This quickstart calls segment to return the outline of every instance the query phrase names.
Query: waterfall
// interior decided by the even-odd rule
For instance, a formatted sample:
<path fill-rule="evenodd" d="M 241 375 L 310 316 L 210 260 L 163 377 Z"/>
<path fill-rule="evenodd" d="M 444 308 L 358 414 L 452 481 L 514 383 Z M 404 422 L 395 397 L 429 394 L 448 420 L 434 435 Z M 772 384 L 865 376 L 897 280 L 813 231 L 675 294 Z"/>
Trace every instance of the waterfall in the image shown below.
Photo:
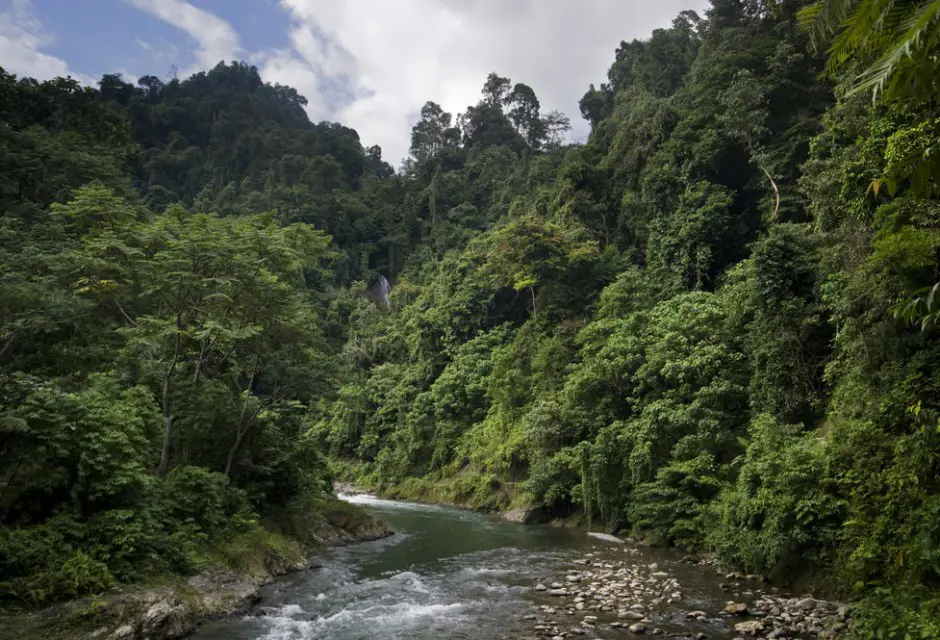
<path fill-rule="evenodd" d="M 389 282 L 385 276 L 380 274 L 376 283 L 373 288 L 373 290 L 376 300 L 387 308 L 391 309 L 391 304 L 389 298 L 392 288 Z"/>

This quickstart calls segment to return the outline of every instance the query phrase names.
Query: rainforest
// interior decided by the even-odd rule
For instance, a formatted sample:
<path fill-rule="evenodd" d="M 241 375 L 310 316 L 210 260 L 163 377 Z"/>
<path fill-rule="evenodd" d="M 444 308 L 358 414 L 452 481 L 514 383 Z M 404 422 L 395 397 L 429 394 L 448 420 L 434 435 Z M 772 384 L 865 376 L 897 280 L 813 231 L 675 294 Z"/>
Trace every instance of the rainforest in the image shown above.
<path fill-rule="evenodd" d="M 724 566 L 851 602 L 853 622 L 845 638 L 940 638 L 940 230 L 940 3 L 935 0 L 714 0 L 704 15 L 684 11 L 667 27 L 615 49 L 605 84 L 587 87 L 579 106 L 592 131 L 585 143 L 569 143 L 570 115 L 543 111 L 533 87 L 495 72 L 481 79 L 480 100 L 456 116 L 428 101 L 412 129 L 410 154 L 397 169 L 340 122 L 310 123 L 297 90 L 263 82 L 256 68 L 237 61 L 183 79 L 102 77 L 95 88 L 65 77 L 41 82 L 0 71 L 0 613 L 26 612 L 220 565 L 242 567 L 300 555 L 319 527 L 369 526 L 368 516 L 332 496 L 337 479 L 390 496 L 557 520 L 714 558 Z"/>

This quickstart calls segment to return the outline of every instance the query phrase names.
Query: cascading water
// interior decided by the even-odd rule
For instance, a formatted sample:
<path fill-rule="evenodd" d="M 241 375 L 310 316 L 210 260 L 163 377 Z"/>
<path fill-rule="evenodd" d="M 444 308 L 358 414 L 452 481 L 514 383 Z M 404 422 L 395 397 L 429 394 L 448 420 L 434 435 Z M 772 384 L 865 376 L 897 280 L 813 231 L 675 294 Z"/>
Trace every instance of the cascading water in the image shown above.
<path fill-rule="evenodd" d="M 389 282 L 385 276 L 380 274 L 373 288 L 373 295 L 378 302 L 387 308 L 391 308 L 391 305 L 389 297 L 391 293 L 392 288 Z"/>

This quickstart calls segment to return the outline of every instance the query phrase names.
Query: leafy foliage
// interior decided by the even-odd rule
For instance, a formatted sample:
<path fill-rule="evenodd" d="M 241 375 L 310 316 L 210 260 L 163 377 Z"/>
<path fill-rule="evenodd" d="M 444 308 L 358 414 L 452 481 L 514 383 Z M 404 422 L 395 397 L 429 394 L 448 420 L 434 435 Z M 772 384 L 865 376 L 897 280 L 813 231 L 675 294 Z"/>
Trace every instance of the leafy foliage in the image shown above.
<path fill-rule="evenodd" d="M 462 502 L 488 509 L 524 504 L 661 543 L 717 552 L 723 560 L 785 580 L 823 576 L 825 587 L 855 597 L 858 637 L 935 637 L 940 582 L 940 449 L 936 280 L 940 271 L 936 96 L 937 3 L 894 0 L 715 0 L 704 17 L 686 11 L 647 40 L 620 43 L 604 84 L 589 89 L 579 105 L 592 130 L 585 144 L 563 144 L 567 117 L 543 112 L 534 88 L 493 73 L 485 79 L 479 101 L 455 115 L 428 101 L 413 128 L 410 153 L 397 173 L 342 124 L 307 122 L 303 98 L 290 88 L 266 85 L 247 64 L 225 65 L 185 80 L 103 78 L 97 91 L 63 79 L 43 84 L 3 75 L 0 260 L 0 597 L 35 603 L 97 591 L 156 572 L 190 570 L 208 546 L 234 553 L 254 541 L 277 556 L 290 556 L 295 547 L 257 528 L 257 522 L 321 500 L 329 485 L 327 454 L 391 494 Z M 296 515 L 284 528 L 302 532 L 308 519 Z M 858 92 L 877 87 L 875 103 Z"/>

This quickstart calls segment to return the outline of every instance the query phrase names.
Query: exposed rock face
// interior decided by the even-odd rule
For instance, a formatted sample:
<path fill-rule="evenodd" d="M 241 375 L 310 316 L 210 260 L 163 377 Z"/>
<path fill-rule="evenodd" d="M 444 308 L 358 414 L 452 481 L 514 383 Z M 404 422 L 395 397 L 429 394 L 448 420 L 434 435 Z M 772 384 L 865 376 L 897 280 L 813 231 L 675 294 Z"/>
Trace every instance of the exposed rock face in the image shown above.
<path fill-rule="evenodd" d="M 277 573 L 251 577 L 241 576 L 227 570 L 210 569 L 188 579 L 184 590 L 165 587 L 154 589 L 130 596 L 119 597 L 111 604 L 111 612 L 121 625 L 105 636 L 106 640 L 172 640 L 186 636 L 194 630 L 202 619 L 208 617 L 221 617 L 245 612 L 261 599 L 260 588 L 275 577 Z"/>
<path fill-rule="evenodd" d="M 108 636 L 108 640 L 132 640 L 135 636 L 135 631 L 133 627 L 129 625 L 123 625 L 114 631 L 112 634 Z"/>
<path fill-rule="evenodd" d="M 160 601 L 148 608 L 142 617 L 140 624 L 138 635 L 148 638 L 177 638 L 189 633 L 195 626 L 195 622 L 188 613 L 186 607 L 181 604 L 171 604 L 167 601 Z"/>
<path fill-rule="evenodd" d="M 545 507 L 533 507 L 531 508 L 517 508 L 503 513 L 502 518 L 510 523 L 519 524 L 538 524 L 548 522 L 551 518 L 550 512 Z"/>

